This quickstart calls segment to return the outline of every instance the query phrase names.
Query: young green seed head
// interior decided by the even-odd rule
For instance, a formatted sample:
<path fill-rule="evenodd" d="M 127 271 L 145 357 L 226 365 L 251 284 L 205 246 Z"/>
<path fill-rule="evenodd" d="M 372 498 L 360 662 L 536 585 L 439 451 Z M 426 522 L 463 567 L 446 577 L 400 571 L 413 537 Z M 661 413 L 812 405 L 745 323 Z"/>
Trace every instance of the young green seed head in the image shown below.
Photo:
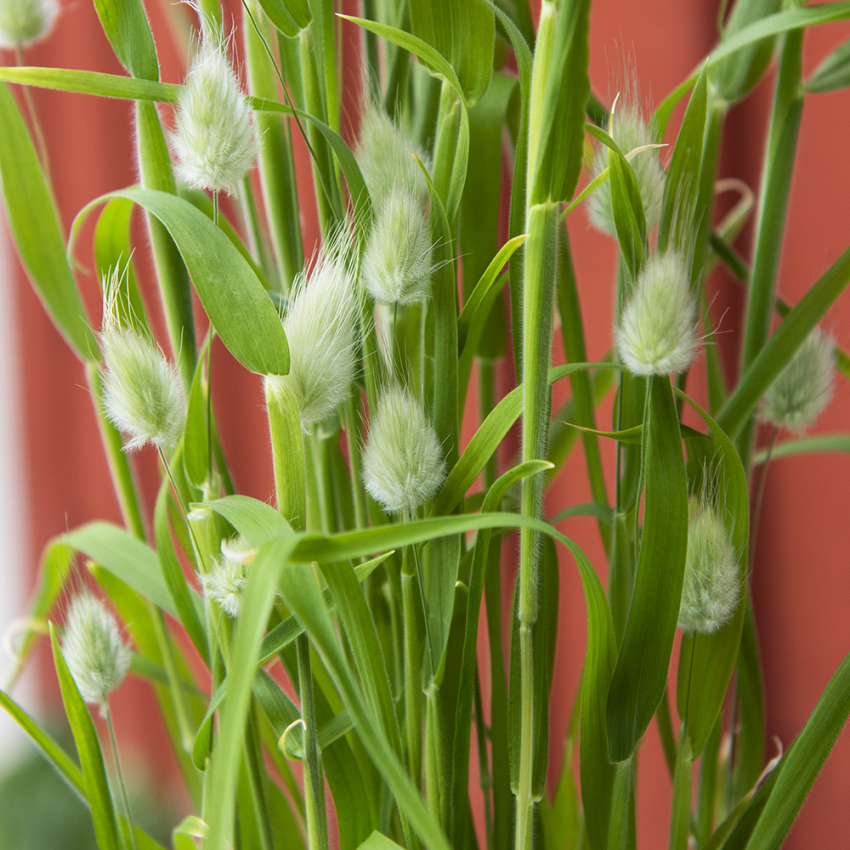
<path fill-rule="evenodd" d="M 666 175 L 656 149 L 639 152 L 629 161 L 634 172 L 643 205 L 647 228 L 650 232 L 659 223 Z M 620 105 L 611 117 L 608 131 L 623 153 L 627 154 L 636 148 L 657 143 L 656 130 L 644 119 L 638 100 Z M 592 224 L 609 235 L 616 236 L 610 182 L 606 182 L 588 197 L 588 212 Z M 600 144 L 595 153 L 591 169 L 591 179 L 597 177 L 608 165 L 608 147 Z"/>
<path fill-rule="evenodd" d="M 445 477 L 445 462 L 437 435 L 418 400 L 405 387 L 391 386 L 382 393 L 372 417 L 363 457 L 363 479 L 368 493 L 390 513 L 405 511 L 412 513 L 435 497 Z"/>
<path fill-rule="evenodd" d="M 131 656 L 130 648 L 123 642 L 116 620 L 105 604 L 86 590 L 73 599 L 68 609 L 65 630 L 61 645 L 63 656 L 85 702 L 98 704 L 102 711 L 106 708 L 109 693 L 120 686 L 129 667 Z"/>
<path fill-rule="evenodd" d="M 357 298 L 347 266 L 346 242 L 343 238 L 319 255 L 308 278 L 306 273 L 301 273 L 294 283 L 291 304 L 283 322 L 290 350 L 290 372 L 286 379 L 296 396 L 302 424 L 305 428 L 330 416 L 349 397 L 356 373 L 356 320 Z M 270 376 L 266 380 L 273 383 L 281 379 Z"/>
<path fill-rule="evenodd" d="M 227 56 L 227 42 L 217 24 L 202 15 L 203 30 L 199 46 L 179 95 L 175 117 L 176 129 L 170 138 L 177 158 L 176 172 L 181 178 L 196 188 L 234 193 L 237 185 L 252 167 L 257 156 L 259 146 L 252 119 L 250 107 Z"/>
<path fill-rule="evenodd" d="M 709 499 L 701 497 L 692 501 L 689 519 L 687 553 L 683 589 L 678 624 L 684 632 L 709 634 L 716 631 L 730 620 L 740 600 L 741 587 L 737 554 L 722 516 Z"/>
<path fill-rule="evenodd" d="M 803 343 L 791 360 L 775 379 L 765 394 L 760 405 L 759 418 L 793 431 L 801 432 L 814 423 L 829 403 L 832 397 L 835 368 L 835 348 L 832 339 L 816 327 Z"/>
<path fill-rule="evenodd" d="M 242 593 L 247 577 L 247 571 L 254 552 L 243 538 L 238 537 L 231 540 L 221 541 L 221 558 L 215 561 L 211 572 L 201 576 L 204 595 L 208 602 L 216 602 L 230 618 L 237 618 L 241 610 Z"/>
<path fill-rule="evenodd" d="M 365 288 L 376 301 L 406 305 L 423 302 L 429 295 L 432 266 L 429 227 L 422 204 L 416 194 L 408 189 L 397 187 L 391 191 L 377 210 L 363 259 L 362 278 Z"/>
<path fill-rule="evenodd" d="M 183 388 L 176 369 L 149 338 L 119 324 L 117 306 L 119 279 L 117 268 L 104 282 L 104 317 L 99 341 L 106 369 L 103 375 L 103 403 L 106 415 L 115 426 L 130 438 L 125 448 L 132 450 L 150 443 L 163 448 L 174 447 L 182 435 L 185 419 L 185 406 Z"/>
<path fill-rule="evenodd" d="M 386 113 L 376 97 L 367 95 L 362 106 L 360 132 L 355 154 L 373 204 L 378 210 L 395 189 L 411 193 L 423 204 L 427 200 L 428 192 L 426 180 L 411 153 L 412 151 L 428 167 L 428 156 L 408 140 L 402 130 Z"/>
<path fill-rule="evenodd" d="M 0 48 L 9 48 L 24 47 L 45 38 L 50 32 L 59 10 L 58 0 L 0 0 Z"/>
<path fill-rule="evenodd" d="M 696 301 L 691 291 L 685 262 L 675 251 L 650 255 L 636 281 L 630 300 L 623 308 L 619 324 L 615 329 L 615 340 L 621 360 L 632 373 L 639 375 L 664 375 L 681 372 L 688 368 L 697 351 Z"/>

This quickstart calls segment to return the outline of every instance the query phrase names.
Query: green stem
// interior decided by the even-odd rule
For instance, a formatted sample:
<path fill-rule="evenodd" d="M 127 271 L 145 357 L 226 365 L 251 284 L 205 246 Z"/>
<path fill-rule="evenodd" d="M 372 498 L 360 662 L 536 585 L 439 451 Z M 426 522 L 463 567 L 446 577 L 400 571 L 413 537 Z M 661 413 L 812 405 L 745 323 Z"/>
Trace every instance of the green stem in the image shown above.
<path fill-rule="evenodd" d="M 303 530 L 306 522 L 306 480 L 304 442 L 298 405 L 287 378 L 266 377 L 265 393 L 271 438 L 273 464 L 278 510 L 291 524 L 295 530 Z"/>
<path fill-rule="evenodd" d="M 762 179 L 756 226 L 756 244 L 752 267 L 742 354 L 742 375 L 754 361 L 766 342 L 774 307 L 776 283 L 804 98 L 802 79 L 802 52 L 803 32 L 801 28 L 787 33 L 782 51 L 777 80 Z M 755 429 L 751 417 L 738 439 L 738 448 L 746 471 L 749 467 Z"/>
<path fill-rule="evenodd" d="M 190 281 L 182 259 L 175 244 L 165 228 L 151 213 L 146 218 L 156 274 L 172 351 L 179 367 L 181 376 L 187 389 L 191 387 L 196 361 L 196 346 Z M 168 148 L 155 104 L 145 101 L 136 101 L 136 136 L 141 183 L 143 187 L 176 194 L 177 190 Z"/>
<path fill-rule="evenodd" d="M 104 711 L 108 727 L 119 786 L 131 844 L 132 850 L 138 850 L 132 816 L 125 784 L 122 773 L 114 731 L 111 712 L 107 703 L 104 707 Z"/>
<path fill-rule="evenodd" d="M 530 207 L 528 214 L 527 227 L 525 288 L 523 310 L 523 462 L 546 457 L 551 395 L 548 379 L 548 372 L 551 356 L 558 216 L 558 203 L 550 202 Z M 521 712 L 520 723 L 519 778 L 515 839 L 517 850 L 530 849 L 534 802 L 532 785 L 534 770 L 534 677 L 532 627 L 537 618 L 538 564 L 539 556 L 537 534 L 524 527 L 521 532 L 518 613 L 520 628 Z M 544 476 L 538 474 L 523 480 L 521 508 L 524 516 L 541 518 Z"/>
<path fill-rule="evenodd" d="M 323 774 L 322 776 L 321 756 L 318 745 L 310 657 L 310 644 L 306 634 L 301 634 L 296 641 L 300 697 L 302 718 L 304 725 L 304 787 L 308 842 L 308 850 L 328 850 L 328 837 Z"/>
<path fill-rule="evenodd" d="M 407 744 L 409 773 L 416 787 L 420 788 L 421 778 L 422 697 L 422 681 L 421 658 L 422 637 L 419 633 L 416 596 L 417 590 L 416 578 L 409 547 L 406 547 L 403 559 L 401 578 L 403 613 L 404 645 L 404 681 L 405 729 Z"/>

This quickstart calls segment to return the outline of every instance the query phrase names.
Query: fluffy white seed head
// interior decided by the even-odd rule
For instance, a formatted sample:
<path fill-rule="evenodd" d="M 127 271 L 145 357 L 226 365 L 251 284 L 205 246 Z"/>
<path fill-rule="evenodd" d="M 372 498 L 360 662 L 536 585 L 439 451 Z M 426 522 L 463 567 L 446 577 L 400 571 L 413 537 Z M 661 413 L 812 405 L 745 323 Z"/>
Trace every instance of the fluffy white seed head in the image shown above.
<path fill-rule="evenodd" d="M 435 497 L 445 477 L 445 462 L 437 435 L 418 400 L 405 387 L 391 386 L 382 393 L 372 417 L 363 457 L 363 480 L 369 494 L 390 513 L 405 511 L 412 513 Z"/>
<path fill-rule="evenodd" d="M 103 403 L 106 414 L 116 427 L 130 438 L 125 447 L 131 451 L 150 443 L 162 448 L 174 447 L 181 437 L 185 419 L 185 408 L 183 391 L 177 371 L 150 340 L 129 329 L 116 327 L 102 332 L 100 339 L 106 370 L 103 376 Z"/>
<path fill-rule="evenodd" d="M 803 343 L 791 360 L 773 382 L 763 397 L 759 412 L 759 417 L 780 427 L 799 432 L 813 424 L 829 403 L 832 397 L 835 368 L 835 348 L 832 339 L 816 327 Z"/>
<path fill-rule="evenodd" d="M 308 278 L 306 273 L 300 274 L 295 281 L 289 310 L 282 322 L 290 348 L 290 372 L 286 379 L 296 395 L 303 427 L 326 419 L 348 398 L 356 375 L 356 321 L 357 299 L 344 252 L 332 246 L 331 251 L 319 255 Z M 267 381 L 281 380 L 270 376 Z"/>
<path fill-rule="evenodd" d="M 176 129 L 170 138 L 177 158 L 176 172 L 181 178 L 197 188 L 232 193 L 256 161 L 259 146 L 249 105 L 227 56 L 227 43 L 217 25 L 202 15 L 203 32 L 198 49 L 180 92 L 175 117 Z"/>
<path fill-rule="evenodd" d="M 659 223 L 665 182 L 665 171 L 661 164 L 657 150 L 647 150 L 639 153 L 629 161 L 634 172 L 642 201 L 648 230 L 652 230 Z M 645 121 L 639 103 L 636 101 L 618 104 L 619 109 L 611 116 L 608 131 L 625 155 L 636 148 L 658 143 L 654 128 Z M 606 182 L 588 197 L 588 212 L 592 224 L 609 235 L 616 236 L 610 182 Z M 591 177 L 596 178 L 608 165 L 608 148 L 600 144 L 594 156 L 591 169 Z"/>
<path fill-rule="evenodd" d="M 58 0 L 0 0 L 0 48 L 8 48 L 23 47 L 45 38 L 50 32 L 59 10 Z"/>
<path fill-rule="evenodd" d="M 710 501 L 701 497 L 692 501 L 689 520 L 686 565 L 678 625 L 684 632 L 709 634 L 716 631 L 730 620 L 740 600 L 741 586 L 737 554 L 722 516 Z"/>
<path fill-rule="evenodd" d="M 113 615 L 106 605 L 88 591 L 84 591 L 73 599 L 68 609 L 64 635 L 61 642 L 62 654 L 82 696 L 86 702 L 98 704 L 103 711 L 106 707 L 109 693 L 120 686 L 128 670 L 131 658 L 130 649 L 122 639 L 118 625 Z"/>
<path fill-rule="evenodd" d="M 254 553 L 243 537 L 239 537 L 221 542 L 221 557 L 215 561 L 212 570 L 200 577 L 205 597 L 208 601 L 216 602 L 230 618 L 237 618 L 241 610 L 242 593 L 247 577 L 247 571 Z"/>
<path fill-rule="evenodd" d="M 362 265 L 362 278 L 365 288 L 376 301 L 406 305 L 423 302 L 429 295 L 432 269 L 431 244 L 428 223 L 420 200 L 414 192 L 398 186 L 391 191 L 380 206 L 376 208 L 376 216 L 369 237 Z"/>
<path fill-rule="evenodd" d="M 697 313 L 696 300 L 690 289 L 686 264 L 680 255 L 672 250 L 665 253 L 649 256 L 636 282 L 630 299 L 623 308 L 619 324 L 615 329 L 615 340 L 621 360 L 632 373 L 645 376 L 678 373 L 688 368 L 696 353 L 698 342 L 696 320 Z"/>
<path fill-rule="evenodd" d="M 427 183 L 411 152 L 415 154 L 428 167 L 427 155 L 408 140 L 403 132 L 387 114 L 374 96 L 366 96 L 362 108 L 360 132 L 355 154 L 375 209 L 379 209 L 392 192 L 397 189 L 414 194 L 423 205 L 428 195 Z"/>

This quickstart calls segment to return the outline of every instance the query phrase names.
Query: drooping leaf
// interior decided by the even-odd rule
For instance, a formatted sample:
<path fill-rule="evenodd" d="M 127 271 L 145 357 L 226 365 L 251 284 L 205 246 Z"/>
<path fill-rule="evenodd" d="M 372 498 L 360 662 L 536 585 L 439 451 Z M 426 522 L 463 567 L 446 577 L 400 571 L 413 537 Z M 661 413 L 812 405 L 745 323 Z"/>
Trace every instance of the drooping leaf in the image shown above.
<path fill-rule="evenodd" d="M 607 709 L 608 744 L 611 760 L 621 762 L 630 757 L 647 727 L 664 692 L 679 610 L 684 573 L 688 526 L 687 486 L 677 411 L 669 379 L 654 377 L 649 386 L 643 462 L 645 484 L 644 519 L 635 584 L 624 636 L 608 696 Z"/>
<path fill-rule="evenodd" d="M 65 254 L 64 239 L 56 206 L 22 116 L 7 85 L 0 86 L 0 124 L 4 128 L 0 138 L 0 179 L 11 232 L 22 262 L 39 296 L 57 328 L 80 359 L 95 361 L 99 358 L 98 348 Z"/>

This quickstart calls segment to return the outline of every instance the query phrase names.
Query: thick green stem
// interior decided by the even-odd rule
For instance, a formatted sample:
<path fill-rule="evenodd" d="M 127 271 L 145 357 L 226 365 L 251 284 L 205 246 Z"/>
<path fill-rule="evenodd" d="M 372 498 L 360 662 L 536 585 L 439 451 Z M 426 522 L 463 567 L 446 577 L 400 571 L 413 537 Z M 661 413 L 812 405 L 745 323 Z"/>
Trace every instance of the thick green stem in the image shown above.
<path fill-rule="evenodd" d="M 340 190 L 336 177 L 333 160 L 324 137 L 311 123 L 305 128 L 312 154 L 312 163 L 320 225 L 323 238 L 326 242 L 332 233 L 334 224 L 342 219 L 342 206 Z M 316 24 L 316 20 L 300 34 L 300 54 L 305 106 L 307 112 L 323 121 L 328 122 L 328 105 L 324 98 L 324 92 L 317 64 L 318 57 L 314 51 L 316 40 L 313 30 Z"/>
<path fill-rule="evenodd" d="M 777 274 L 780 257 L 804 97 L 802 78 L 802 52 L 803 30 L 793 30 L 786 35 L 777 80 L 761 186 L 756 226 L 756 244 L 751 274 L 742 356 L 742 375 L 748 369 L 763 347 L 767 339 L 774 308 Z M 745 469 L 748 470 L 754 435 L 752 418 L 739 436 L 738 446 Z"/>
<path fill-rule="evenodd" d="M 190 281 L 178 249 L 163 225 L 152 214 L 146 216 L 157 279 L 173 355 L 178 364 L 181 376 L 187 389 L 191 386 L 197 358 Z M 136 135 L 140 178 L 143 187 L 176 194 L 176 185 L 167 144 L 154 102 L 136 101 Z"/>
<path fill-rule="evenodd" d="M 405 731 L 407 742 L 408 771 L 416 787 L 420 788 L 421 774 L 422 702 L 423 702 L 421 660 L 422 637 L 419 633 L 417 603 L 416 595 L 418 590 L 416 577 L 413 573 L 413 563 L 409 551 L 405 551 L 401 577 L 404 632 L 404 679 Z"/>
<path fill-rule="evenodd" d="M 323 776 L 321 762 L 321 756 L 318 745 L 311 670 L 309 638 L 303 633 L 296 640 L 302 721 L 304 725 L 304 787 L 308 842 L 309 850 L 328 850 L 328 837 Z"/>
<path fill-rule="evenodd" d="M 283 292 L 288 292 L 295 274 L 302 268 L 304 263 L 291 135 L 288 119 L 270 113 L 256 112 L 257 129 L 262 139 L 258 170 L 264 199 L 264 205 L 273 248 L 280 274 Z M 278 96 L 276 81 L 276 70 L 259 34 L 250 26 L 245 26 L 246 61 L 251 93 L 256 96 L 276 100 Z"/>
<path fill-rule="evenodd" d="M 306 522 L 306 482 L 304 442 L 298 405 L 287 377 L 267 377 L 265 381 L 265 393 L 270 430 L 276 494 L 279 512 L 288 520 L 295 530 L 303 530 Z"/>
<path fill-rule="evenodd" d="M 690 831 L 691 815 L 692 755 L 691 743 L 686 729 L 686 725 L 683 721 L 680 733 L 680 738 L 673 785 L 673 797 L 669 843 L 670 850 L 687 850 Z"/>
<path fill-rule="evenodd" d="M 551 202 L 531 207 L 528 212 L 523 323 L 523 462 L 546 457 L 551 397 L 548 374 L 551 357 L 557 240 L 558 204 Z M 523 527 L 520 539 L 520 563 L 518 614 L 520 625 L 521 715 L 520 721 L 519 784 L 517 797 L 516 850 L 530 848 L 534 801 L 532 791 L 534 748 L 534 696 L 532 626 L 537 617 L 538 567 L 539 556 L 537 535 Z M 542 515 L 542 499 L 545 476 L 538 474 L 523 480 L 522 514 L 539 519 Z"/>

